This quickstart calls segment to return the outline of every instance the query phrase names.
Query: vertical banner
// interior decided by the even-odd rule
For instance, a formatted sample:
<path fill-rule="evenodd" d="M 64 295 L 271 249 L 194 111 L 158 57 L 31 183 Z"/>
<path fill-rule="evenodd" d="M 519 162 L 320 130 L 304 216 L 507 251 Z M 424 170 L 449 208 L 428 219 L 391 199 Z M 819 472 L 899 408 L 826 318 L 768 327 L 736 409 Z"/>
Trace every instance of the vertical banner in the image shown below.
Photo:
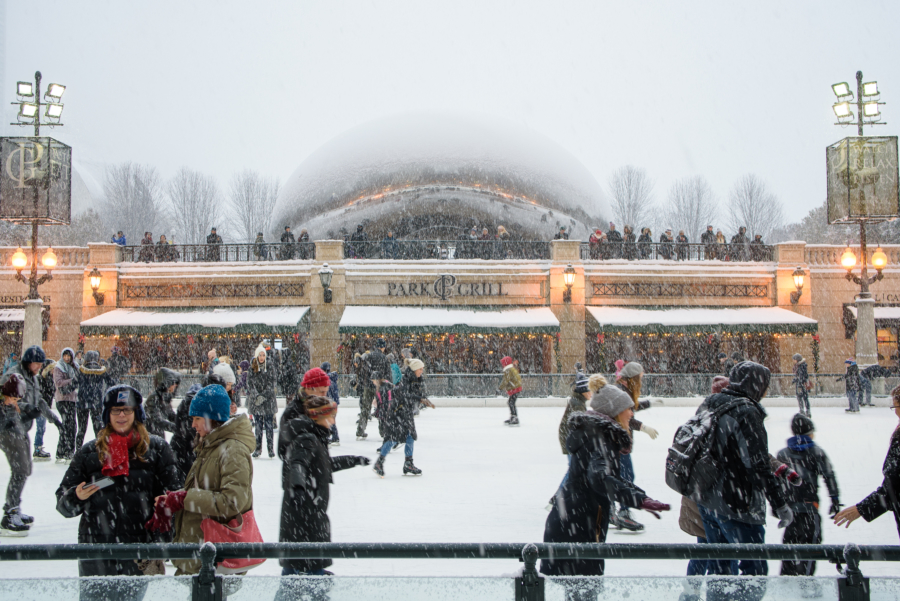
<path fill-rule="evenodd" d="M 874 222 L 896 219 L 900 214 L 900 197 L 898 193 L 898 137 L 849 137 L 826 148 L 827 178 L 827 215 L 829 224 L 854 223 L 862 221 Z"/>
<path fill-rule="evenodd" d="M 48 137 L 29 138 L 21 137 L 0 138 L 0 219 L 14 222 L 29 223 L 35 220 L 42 224 L 69 224 L 71 219 L 71 184 L 72 148 Z"/>

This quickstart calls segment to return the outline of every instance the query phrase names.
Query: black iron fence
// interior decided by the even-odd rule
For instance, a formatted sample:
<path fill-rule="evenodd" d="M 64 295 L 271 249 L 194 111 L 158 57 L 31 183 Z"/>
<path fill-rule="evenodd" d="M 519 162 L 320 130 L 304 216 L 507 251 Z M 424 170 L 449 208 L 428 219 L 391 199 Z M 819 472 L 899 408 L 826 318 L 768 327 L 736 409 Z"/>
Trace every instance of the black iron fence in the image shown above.
<path fill-rule="evenodd" d="M 315 242 L 303 242 L 290 245 L 275 243 L 251 244 L 195 244 L 187 245 L 179 244 L 127 246 L 122 247 L 124 262 L 233 262 L 298 260 L 315 259 Z"/>
<path fill-rule="evenodd" d="M 301 543 L 176 544 L 0 545 L 0 561 L 61 560 L 126 560 L 199 559 L 201 563 L 199 574 L 192 576 L 191 597 L 192 601 L 222 601 L 227 584 L 240 583 L 241 576 L 224 577 L 216 573 L 216 564 L 226 559 L 313 559 L 336 558 L 369 559 L 517 559 L 525 564 L 522 573 L 514 578 L 515 601 L 545 601 L 545 580 L 537 570 L 537 561 L 541 559 L 722 560 L 758 560 L 827 561 L 835 564 L 840 575 L 837 580 L 838 598 L 842 601 L 868 600 L 870 596 L 869 579 L 864 577 L 860 568 L 861 561 L 900 561 L 900 547 L 896 546 L 721 544 L 609 544 L 517 543 Z M 734 599 L 752 590 L 762 597 L 765 578 L 735 578 L 724 576 L 694 577 L 710 586 L 719 586 Z M 91 578 L 92 592 L 99 598 L 115 598 L 130 587 L 147 585 L 139 579 L 117 578 Z M 327 598 L 327 589 L 321 577 L 287 579 L 285 583 L 294 595 L 288 598 Z M 585 579 L 600 584 L 604 578 L 579 578 L 570 584 L 580 587 Z M 637 582 L 645 577 L 633 577 Z"/>
<path fill-rule="evenodd" d="M 615 243 L 593 244 L 582 242 L 580 250 L 582 260 L 676 260 L 684 261 L 717 260 L 732 262 L 749 261 L 775 261 L 775 247 L 762 244 L 732 244 L 712 245 L 688 243 L 684 244 L 658 242 L 630 243 L 619 242 Z"/>
<path fill-rule="evenodd" d="M 546 241 L 517 241 L 497 240 L 475 241 L 403 240 L 383 241 L 344 241 L 344 257 L 348 259 L 420 260 L 428 259 L 447 260 L 479 259 L 488 260 L 516 259 L 529 260 L 539 260 L 550 259 L 550 243 Z"/>

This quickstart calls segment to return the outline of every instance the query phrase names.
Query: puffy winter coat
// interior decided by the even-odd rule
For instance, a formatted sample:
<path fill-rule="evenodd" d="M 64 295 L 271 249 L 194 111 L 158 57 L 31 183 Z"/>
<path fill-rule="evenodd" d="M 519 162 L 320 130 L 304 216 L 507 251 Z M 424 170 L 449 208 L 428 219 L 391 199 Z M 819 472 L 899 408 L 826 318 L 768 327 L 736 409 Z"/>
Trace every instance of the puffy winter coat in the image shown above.
<path fill-rule="evenodd" d="M 566 444 L 569 432 L 569 419 L 572 414 L 576 412 L 583 412 L 587 410 L 585 397 L 579 393 L 576 392 L 569 398 L 559 427 L 559 441 L 562 449 L 562 453 L 567 455 L 568 451 Z"/>
<path fill-rule="evenodd" d="M 638 507 L 646 497 L 644 491 L 620 477 L 620 457 L 623 452 L 630 452 L 631 438 L 626 430 L 610 417 L 591 411 L 573 413 L 569 419 L 570 431 L 566 443 L 571 459 L 567 480 L 554 499 L 553 507 L 545 523 L 544 542 L 596 543 L 605 541 L 610 513 L 616 500 L 628 507 Z M 540 572 L 549 575 L 602 575 L 604 568 L 603 560 L 545 560 L 541 562 Z"/>
<path fill-rule="evenodd" d="M 327 515 L 333 472 L 354 467 L 358 460 L 353 456 L 330 457 L 328 450 L 330 431 L 315 424 L 301 409 L 305 395 L 300 394 L 286 409 L 282 417 L 278 441 L 278 455 L 282 462 L 282 485 L 284 492 L 282 505 L 279 542 L 331 542 L 330 521 Z M 280 565 L 304 572 L 313 571 L 326 568 L 332 564 L 331 559 L 283 559 Z"/>
<path fill-rule="evenodd" d="M 251 455 L 256 446 L 256 440 L 248 418 L 242 415 L 231 419 L 206 435 L 196 450 L 197 457 L 187 476 L 184 487 L 187 492 L 184 501 L 184 509 L 175 515 L 175 543 L 196 543 L 203 540 L 201 525 L 204 518 L 211 518 L 224 523 L 253 508 L 253 496 L 252 489 L 253 469 Z M 199 572 L 200 560 L 175 560 L 176 575 L 195 574 Z"/>
<path fill-rule="evenodd" d="M 794 513 L 803 512 L 818 512 L 820 502 L 818 492 L 818 484 L 820 475 L 824 480 L 830 497 L 839 497 L 839 491 L 836 479 L 830 462 L 825 452 L 809 438 L 800 436 L 788 439 L 788 446 L 777 453 L 777 460 L 793 468 L 802 479 L 802 485 L 795 487 L 782 482 L 786 498 L 790 500 L 791 508 Z"/>
<path fill-rule="evenodd" d="M 391 370 L 390 363 L 385 354 L 378 349 L 373 349 L 367 353 L 366 359 L 369 369 L 370 379 L 382 379 L 391 380 Z"/>
<path fill-rule="evenodd" d="M 503 391 L 507 392 L 508 396 L 522 391 L 522 380 L 519 371 L 513 364 L 504 367 L 503 375 L 499 387 Z"/>
<path fill-rule="evenodd" d="M 698 409 L 698 413 L 707 408 L 712 410 L 735 399 L 745 399 L 742 403 L 719 417 L 713 440 L 713 452 L 721 460 L 722 474 L 714 485 L 700 494 L 699 504 L 724 519 L 731 519 L 750 524 L 766 524 L 766 498 L 775 510 L 787 504 L 784 494 L 772 470 L 769 460 L 767 433 L 763 422 L 767 414 L 759 403 L 768 388 L 771 373 L 764 366 L 751 362 L 741 362 L 732 369 L 729 386 L 720 393 L 710 395 Z"/>
<path fill-rule="evenodd" d="M 389 395 L 383 390 L 379 391 L 380 397 L 378 402 L 379 408 L 379 418 L 385 440 L 391 440 L 397 442 L 405 441 L 408 434 L 417 441 L 414 416 L 416 407 L 425 396 L 423 392 L 423 377 L 417 377 L 413 371 L 408 367 L 404 369 L 400 384 L 391 391 Z"/>
<path fill-rule="evenodd" d="M 175 432 L 175 412 L 171 405 L 175 394 L 168 391 L 171 386 L 180 384 L 181 377 L 178 372 L 167 368 L 162 368 L 154 374 L 154 392 L 148 397 L 144 407 L 146 415 L 145 425 L 150 433 L 164 438 L 166 431 Z"/>
<path fill-rule="evenodd" d="M 88 351 L 85 355 L 85 361 L 78 369 L 78 382 L 77 405 L 79 409 L 99 409 L 102 405 L 102 398 L 107 388 L 115 384 L 109 375 L 107 367 L 99 363 L 99 353 L 95 351 Z"/>
<path fill-rule="evenodd" d="M 248 394 L 247 407 L 250 415 L 276 415 L 277 409 L 275 386 L 278 374 L 278 369 L 269 358 L 261 364 L 255 357 L 251 363 L 248 380 Z"/>
<path fill-rule="evenodd" d="M 167 443 L 159 437 L 151 436 L 148 450 L 142 460 L 130 454 L 128 476 L 113 476 L 113 485 L 99 490 L 83 502 L 75 494 L 75 487 L 82 482 L 90 482 L 106 477 L 101 473 L 102 466 L 96 446 L 96 440 L 86 443 L 75 455 L 56 492 L 58 512 L 68 518 L 81 516 L 78 532 L 78 543 L 142 543 L 153 542 L 151 533 L 145 528 L 145 523 L 152 517 L 155 497 L 164 494 L 166 490 L 178 490 L 180 486 L 173 454 Z"/>
<path fill-rule="evenodd" d="M 804 358 L 794 366 L 794 377 L 793 382 L 798 393 L 806 391 L 806 386 L 809 379 L 808 372 L 808 367 Z"/>
<path fill-rule="evenodd" d="M 52 374 L 53 382 L 56 388 L 56 392 L 53 398 L 58 402 L 60 401 L 73 402 L 77 400 L 77 372 L 74 362 L 75 352 L 70 348 L 65 348 L 62 352 L 59 360 L 53 369 Z M 66 364 L 63 358 L 67 351 L 72 358 L 72 363 Z"/>
<path fill-rule="evenodd" d="M 185 395 L 175 412 L 173 432 L 169 443 L 175 456 L 176 466 L 177 466 L 182 487 L 188 473 L 196 458 L 193 447 L 196 433 L 192 426 L 192 418 L 189 414 L 192 399 L 201 388 L 200 384 L 194 384 Z"/>
<path fill-rule="evenodd" d="M 882 470 L 884 477 L 882 484 L 872 493 L 861 502 L 857 504 L 857 508 L 864 519 L 869 523 L 887 511 L 893 511 L 899 534 L 900 534 L 900 427 L 894 431 L 891 438 L 889 450 L 884 462 Z"/>
<path fill-rule="evenodd" d="M 10 367 L 0 379 L 0 387 L 6 382 L 11 374 L 15 373 L 22 377 L 26 385 L 26 393 L 18 402 L 18 412 L 15 406 L 0 404 L 0 432 L 4 433 L 9 432 L 25 437 L 31 429 L 34 419 L 41 415 L 58 427 L 62 425 L 59 417 L 54 413 L 43 399 L 38 381 L 38 376 L 27 375 L 21 363 L 17 362 Z"/>

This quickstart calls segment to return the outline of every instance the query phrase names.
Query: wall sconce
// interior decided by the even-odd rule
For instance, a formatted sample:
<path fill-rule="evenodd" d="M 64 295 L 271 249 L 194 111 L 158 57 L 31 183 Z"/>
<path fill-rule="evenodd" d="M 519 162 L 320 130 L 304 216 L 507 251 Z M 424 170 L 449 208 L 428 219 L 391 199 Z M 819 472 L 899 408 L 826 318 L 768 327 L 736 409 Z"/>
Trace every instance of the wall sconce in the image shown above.
<path fill-rule="evenodd" d="M 568 303 L 572 301 L 572 287 L 574 283 L 576 272 L 572 264 L 568 264 L 567 268 L 563 271 L 564 282 L 566 286 L 563 296 L 563 302 Z"/>
<path fill-rule="evenodd" d="M 332 303 L 332 291 L 330 288 L 330 284 L 334 273 L 327 263 L 324 263 L 322 268 L 318 272 L 319 278 L 324 291 L 324 303 Z"/>
<path fill-rule="evenodd" d="M 804 285 L 805 274 L 802 268 L 798 266 L 794 271 L 792 275 L 796 290 L 795 292 L 791 292 L 790 299 L 792 304 L 797 304 L 802 294 L 802 290 Z"/>
<path fill-rule="evenodd" d="M 89 275 L 90 281 L 90 285 L 92 290 L 96 305 L 103 305 L 105 300 L 105 294 L 99 291 L 102 278 L 102 275 L 96 267 L 92 269 Z"/>

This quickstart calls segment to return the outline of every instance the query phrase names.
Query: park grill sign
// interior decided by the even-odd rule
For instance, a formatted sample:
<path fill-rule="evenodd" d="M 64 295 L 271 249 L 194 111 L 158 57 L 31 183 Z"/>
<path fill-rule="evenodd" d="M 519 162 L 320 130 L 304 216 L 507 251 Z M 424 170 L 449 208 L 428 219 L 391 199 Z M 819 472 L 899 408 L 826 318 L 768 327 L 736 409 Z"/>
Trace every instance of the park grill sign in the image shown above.
<path fill-rule="evenodd" d="M 505 292 L 501 282 L 458 282 L 456 276 L 449 274 L 442 274 L 432 282 L 387 282 L 387 296 L 398 297 L 409 297 L 413 296 L 434 298 L 440 300 L 447 300 L 453 296 L 474 297 L 500 297 L 509 295 L 508 287 Z"/>
<path fill-rule="evenodd" d="M 50 137 L 0 137 L 0 208 L 0 219 L 17 223 L 37 223 L 47 225 L 69 225 L 71 217 L 72 148 Z"/>

